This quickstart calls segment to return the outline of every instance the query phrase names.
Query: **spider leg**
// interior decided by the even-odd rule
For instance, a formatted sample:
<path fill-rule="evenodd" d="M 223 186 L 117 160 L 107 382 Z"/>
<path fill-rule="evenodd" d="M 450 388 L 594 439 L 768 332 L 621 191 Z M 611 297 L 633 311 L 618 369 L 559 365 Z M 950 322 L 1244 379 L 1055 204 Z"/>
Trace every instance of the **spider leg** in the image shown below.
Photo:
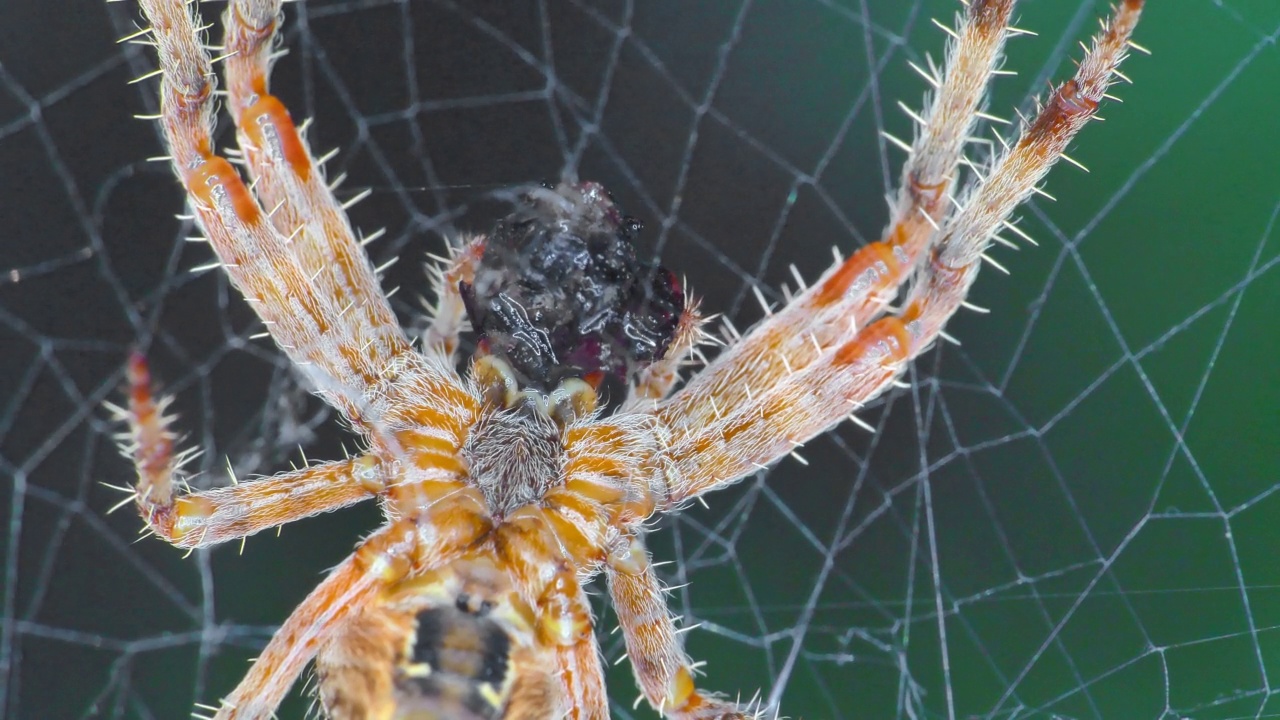
<path fill-rule="evenodd" d="M 229 4 L 224 14 L 227 94 L 229 110 L 237 128 L 238 141 L 254 183 L 254 192 L 262 206 L 273 209 L 269 218 L 276 229 L 288 239 L 287 247 L 321 296 L 340 309 L 336 332 L 340 342 L 361 349 L 376 366 L 407 350 L 408 341 L 380 287 L 377 276 L 350 225 L 343 207 L 334 197 L 282 102 L 268 92 L 272 47 L 281 15 L 280 0 L 237 0 Z"/>
<path fill-rule="evenodd" d="M 539 642 L 554 654 L 553 666 L 560 669 L 559 682 L 566 705 L 564 716 L 576 720 L 607 720 L 609 712 L 600 653 L 594 634 L 590 605 L 577 579 L 576 565 L 565 558 L 558 540 L 542 509 L 526 508 L 517 511 L 496 529 L 493 537 L 495 551 L 501 565 L 507 568 L 517 592 L 533 609 L 536 619 L 535 632 Z"/>
<path fill-rule="evenodd" d="M 130 386 L 127 409 L 116 409 L 129 422 L 131 443 L 125 449 L 137 468 L 138 480 L 132 496 L 151 531 L 177 547 L 194 548 L 247 537 L 260 531 L 323 512 L 334 510 L 377 495 L 386 487 L 379 460 L 368 455 L 342 461 L 325 463 L 249 482 L 192 493 L 179 492 L 174 486 L 183 457 L 174 453 L 175 436 L 164 413 L 165 400 L 156 400 L 152 395 L 150 374 L 145 358 L 137 352 L 130 359 L 127 372 Z"/>
<path fill-rule="evenodd" d="M 1139 18 L 1144 0 L 1124 0 L 1108 23 L 1104 22 L 1073 78 L 1058 86 L 1031 121 L 1024 125 L 1017 141 L 996 158 L 984 181 L 972 185 L 959 202 L 960 210 L 945 223 L 929 259 L 923 266 L 900 314 L 903 322 L 912 329 L 913 341 L 922 350 L 937 337 L 948 318 L 957 311 L 974 279 L 994 234 L 1020 204 L 1032 194 L 1074 137 L 1094 116 L 1129 48 L 1129 40 Z"/>
<path fill-rule="evenodd" d="M 915 268 L 952 206 L 950 199 L 960 161 L 986 95 L 987 80 L 1000 63 L 1014 0 L 972 0 L 954 35 L 941 79 L 925 74 L 936 89 L 901 174 L 901 186 L 890 223 L 882 240 L 867 245 L 827 272 L 822 284 L 798 295 L 788 305 L 763 320 L 748 336 L 724 351 L 695 378 L 698 388 L 705 388 L 720 409 L 748 403 L 765 380 L 789 372 L 790 355 L 812 351 L 812 341 L 796 328 L 807 328 L 812 334 L 848 334 L 850 327 L 861 328 L 883 312 Z M 691 423 L 712 422 L 720 410 L 706 403 L 692 400 L 702 390 L 682 391 L 686 397 L 676 403 Z"/>
<path fill-rule="evenodd" d="M 973 0 L 953 32 L 944 63 L 945 72 L 916 68 L 935 89 L 928 107 L 921 115 L 918 128 L 900 177 L 898 196 L 893 206 L 891 219 L 882 241 L 903 256 L 900 261 L 904 274 L 892 281 L 898 286 L 916 266 L 952 207 L 950 199 L 967 144 L 982 113 L 990 78 L 996 74 L 1002 61 L 1005 41 L 1011 33 L 1010 20 L 1015 0 Z M 865 314 L 858 321 L 865 322 Z"/>
<path fill-rule="evenodd" d="M 674 620 L 666 604 L 666 594 L 653 569 L 649 555 L 640 538 L 634 536 L 609 556 L 606 569 L 610 592 L 624 638 L 629 659 L 644 697 L 662 715 L 673 720 L 740 719 L 757 716 L 751 709 L 697 689 L 694 684 L 695 666 L 682 647 Z"/>
<path fill-rule="evenodd" d="M 212 140 L 214 85 L 210 58 L 202 47 L 187 3 L 177 0 L 141 0 L 142 9 L 152 24 L 152 38 L 158 50 L 161 76 L 161 123 L 176 173 L 185 187 L 198 219 L 230 279 L 266 325 L 268 332 L 295 364 L 302 366 L 326 400 L 355 420 L 380 414 L 382 398 L 375 391 L 386 365 L 378 338 L 353 337 L 342 316 L 348 311 L 331 296 L 318 291 L 310 273 L 297 259 L 287 237 L 276 229 L 229 162 L 214 153 Z M 291 161 L 298 160 L 292 152 L 302 149 L 278 138 Z"/>
<path fill-rule="evenodd" d="M 311 661 L 322 645 L 338 634 L 341 627 L 371 602 L 376 594 L 412 575 L 421 574 L 450 563 L 486 536 L 492 527 L 481 501 L 472 493 L 461 492 L 412 517 L 406 517 L 383 528 L 364 540 L 300 605 L 273 636 L 244 679 L 220 705 L 214 720 L 263 720 L 270 717 L 306 665 Z"/>
<path fill-rule="evenodd" d="M 667 508 L 735 481 L 773 462 L 875 398 L 941 334 L 944 324 L 961 305 L 993 234 L 1043 178 L 1081 127 L 1093 116 L 1123 57 L 1141 8 L 1142 0 L 1126 0 L 1097 36 L 1073 79 L 1058 87 L 1012 148 L 996 159 L 985 180 L 976 183 L 960 204 L 964 208 L 943 226 L 900 313 L 882 317 L 864 326 L 850 301 L 887 303 L 896 291 L 896 279 L 908 271 L 906 254 L 885 243 L 871 243 L 831 270 L 778 314 L 766 319 L 656 411 L 673 433 L 668 457 L 674 465 Z"/>

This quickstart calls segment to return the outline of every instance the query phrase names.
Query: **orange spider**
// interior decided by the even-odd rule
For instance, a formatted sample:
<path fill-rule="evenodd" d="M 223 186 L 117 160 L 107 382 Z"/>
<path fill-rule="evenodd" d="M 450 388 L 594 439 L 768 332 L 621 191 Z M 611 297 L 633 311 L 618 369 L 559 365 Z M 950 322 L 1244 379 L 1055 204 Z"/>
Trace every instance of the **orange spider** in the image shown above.
<path fill-rule="evenodd" d="M 344 213 L 284 108 L 267 87 L 281 0 L 232 0 L 224 15 L 226 99 L 253 190 L 212 145 L 215 80 L 197 21 L 185 0 L 141 0 L 160 63 L 163 129 L 176 173 L 222 266 L 280 348 L 360 436 L 362 455 L 194 494 L 175 491 L 181 458 L 141 354 L 130 360 L 128 417 L 138 475 L 134 498 L 152 533 L 188 549 L 224 542 L 370 498 L 380 500 L 387 520 L 323 581 L 286 620 L 238 687 L 216 708 L 216 718 L 268 718 L 308 663 L 315 662 L 320 705 L 331 718 L 607 718 L 609 710 L 593 620 L 583 585 L 603 571 L 638 684 L 649 703 L 668 718 L 746 718 L 762 711 L 700 690 L 644 543 L 645 522 L 768 466 L 873 400 L 940 336 L 977 275 L 984 251 L 1010 217 L 1094 114 L 1127 51 L 1142 1 L 1124 0 L 1096 37 L 1073 78 L 1058 86 L 1013 142 L 961 189 L 955 179 L 1010 27 L 1013 0 L 970 0 L 941 71 L 921 71 L 935 91 L 921 118 L 884 239 L 858 250 L 722 351 L 677 390 L 680 369 L 704 334 L 697 310 L 665 271 L 636 262 L 629 240 L 637 228 L 594 183 L 529 190 L 524 204 L 494 230 L 461 248 L 437 279 L 438 309 L 419 351 L 394 316 Z M 458 333 L 468 321 L 480 339 L 466 374 L 454 370 Z"/>

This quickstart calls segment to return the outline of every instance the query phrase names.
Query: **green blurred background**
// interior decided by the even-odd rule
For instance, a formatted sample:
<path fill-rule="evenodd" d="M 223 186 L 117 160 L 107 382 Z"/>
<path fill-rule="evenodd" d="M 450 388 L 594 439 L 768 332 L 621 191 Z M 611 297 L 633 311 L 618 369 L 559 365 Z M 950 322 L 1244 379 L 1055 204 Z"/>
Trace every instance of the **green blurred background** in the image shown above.
<path fill-rule="evenodd" d="M 678 585 L 672 608 L 703 627 L 686 636 L 713 689 L 778 694 L 783 715 L 807 718 L 979 717 L 1228 718 L 1278 716 L 1270 680 L 1280 656 L 1280 496 L 1280 369 L 1277 212 L 1280 207 L 1280 5 L 1272 0 L 1152 1 L 1135 38 L 1154 55 L 1134 55 L 1123 69 L 1132 78 L 1070 152 L 1091 171 L 1061 166 L 1022 217 L 1040 247 L 995 251 L 1012 276 L 985 271 L 971 299 L 991 314 L 962 313 L 947 329 L 963 343 L 923 357 L 904 388 L 863 414 L 875 436 L 846 424 L 774 468 L 661 525 L 650 541 Z M 0 715 L 15 718 L 176 718 L 230 690 L 275 626 L 379 518 L 372 506 L 307 521 L 234 547 L 185 557 L 154 539 L 132 544 L 139 522 L 128 510 L 104 517 L 130 470 L 114 453 L 102 400 L 117 397 L 125 350 L 142 344 L 177 401 L 191 444 L 206 448 L 203 482 L 216 482 L 228 456 L 240 472 L 273 473 L 298 457 L 335 458 L 345 433 L 298 385 L 220 276 L 188 272 L 209 260 L 205 246 L 182 243 L 181 198 L 165 167 L 142 159 L 162 153 L 153 130 L 128 115 L 150 111 L 154 84 L 125 85 L 154 64 L 141 48 L 114 44 L 138 16 L 133 3 L 10 0 L 0 13 L 0 458 L 4 607 Z M 390 227 L 374 258 L 404 257 L 388 279 L 406 324 L 416 323 L 422 254 L 503 214 L 502 189 L 558 176 L 567 166 L 603 183 L 648 226 L 643 248 L 685 277 L 709 309 L 747 327 L 758 315 L 752 284 L 780 303 L 792 262 L 810 280 L 827 265 L 831 244 L 847 251 L 878 235 L 902 156 L 877 134 L 911 135 L 898 100 L 917 108 L 925 87 L 907 63 L 941 59 L 944 36 L 928 19 L 948 21 L 959 4 L 945 0 L 526 3 L 418 1 L 292 4 L 277 87 L 299 118 L 314 116 L 313 147 L 343 149 L 329 170 L 351 174 L 342 196 L 375 190 L 352 214 L 359 228 Z M 1018 24 L 1039 34 L 1014 40 L 989 110 L 1004 117 L 1069 70 L 1106 4 L 1078 0 L 1023 1 Z M 610 676 L 617 717 L 643 717 L 625 663 Z M 296 697 L 279 717 L 302 717 L 307 700 Z M 610 661 L 623 652 L 613 635 L 601 638 Z M 602 629 L 615 624 L 601 596 Z"/>

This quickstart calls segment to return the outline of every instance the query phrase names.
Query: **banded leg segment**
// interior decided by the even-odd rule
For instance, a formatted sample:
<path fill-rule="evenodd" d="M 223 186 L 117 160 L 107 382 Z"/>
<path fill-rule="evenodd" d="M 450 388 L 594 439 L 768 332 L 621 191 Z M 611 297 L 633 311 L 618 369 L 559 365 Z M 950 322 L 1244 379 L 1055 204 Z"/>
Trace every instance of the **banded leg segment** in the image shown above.
<path fill-rule="evenodd" d="M 1016 143 L 996 159 L 984 182 L 973 185 L 960 201 L 961 210 L 947 222 L 934 249 L 923 266 L 900 315 L 911 331 L 914 355 L 932 343 L 966 296 L 994 233 L 1033 192 L 1075 136 L 1093 118 L 1129 49 L 1129 42 L 1142 10 L 1143 0 L 1123 0 L 1109 21 L 1105 21 L 1073 78 L 1057 87 L 1032 120 L 1025 124 Z"/>
<path fill-rule="evenodd" d="M 670 510 L 689 500 L 722 487 L 769 465 L 834 425 L 878 395 L 904 370 L 915 347 L 905 324 L 895 316 L 876 321 L 851 337 L 821 343 L 815 339 L 815 358 L 809 364 L 779 378 L 751 396 L 751 401 L 737 406 L 728 406 L 698 433 L 683 433 L 669 447 L 668 493 L 661 510 Z"/>
<path fill-rule="evenodd" d="M 333 196 L 282 102 L 268 92 L 272 45 L 281 15 L 279 0 L 233 0 L 224 14 L 227 94 L 229 109 L 237 127 L 239 144 L 254 182 L 254 192 L 264 207 L 272 208 L 270 219 L 275 228 L 288 239 L 288 249 L 313 283 L 316 291 L 339 310 L 335 323 L 343 344 L 366 353 L 371 364 L 386 366 L 391 358 L 408 350 L 408 341 L 381 290 L 378 279 L 341 206 Z"/>
<path fill-rule="evenodd" d="M 1122 60 L 1142 6 L 1141 0 L 1126 0 L 1098 35 L 1074 77 L 1058 88 L 1008 152 L 998 157 L 986 177 L 965 194 L 961 210 L 944 225 L 919 272 L 902 310 L 861 327 L 855 316 L 834 324 L 828 309 L 815 310 L 809 301 L 845 295 L 857 297 L 903 271 L 905 255 L 878 243 L 866 247 L 794 302 L 814 313 L 812 320 L 792 315 L 792 305 L 757 328 L 742 343 L 748 350 L 728 353 L 720 373 L 703 383 L 701 375 L 657 411 L 673 432 L 669 458 L 674 462 L 670 506 L 721 487 L 773 462 L 878 396 L 906 366 L 936 341 L 948 319 L 959 309 L 977 273 L 984 249 L 1015 208 L 1030 195 L 1073 138 L 1094 114 Z M 779 326 L 775 319 L 786 316 L 790 326 Z"/>
<path fill-rule="evenodd" d="M 748 708 L 697 689 L 694 682 L 694 665 L 681 646 L 674 621 L 666 605 L 664 591 L 651 565 L 649 555 L 639 538 L 634 538 L 610 555 L 606 568 L 610 592 L 624 638 L 630 663 L 645 698 L 662 716 L 676 720 L 738 720 L 756 716 Z"/>
<path fill-rule="evenodd" d="M 417 516 L 401 519 L 370 536 L 303 601 L 275 634 L 243 680 L 221 704 L 214 720 L 264 720 L 270 717 L 306 665 L 315 657 L 322 644 L 340 635 L 340 629 L 374 599 L 376 594 L 412 575 L 422 574 L 443 566 L 464 555 L 487 535 L 493 526 L 472 495 L 460 494 L 456 500 L 443 501 Z"/>
<path fill-rule="evenodd" d="M 535 633 L 539 643 L 553 654 L 553 667 L 560 668 L 559 683 L 565 703 L 564 716 L 576 720 L 605 720 L 609 718 L 608 701 L 599 649 L 595 639 L 590 605 L 577 580 L 577 566 L 564 557 L 546 519 L 540 509 L 526 508 L 516 512 L 496 529 L 493 536 L 495 552 L 501 565 L 508 568 L 513 584 L 523 600 L 533 608 L 536 619 Z"/>
<path fill-rule="evenodd" d="M 981 113 L 990 81 L 1002 62 L 1004 45 L 1009 33 L 1015 0 L 971 0 L 952 34 L 941 75 L 916 68 L 935 89 L 927 109 L 922 115 L 899 181 L 898 196 L 892 210 L 891 222 L 881 241 L 904 251 L 906 271 L 913 270 L 940 226 L 952 209 L 949 197 L 956 185 L 959 167 Z"/>
<path fill-rule="evenodd" d="M 838 344 L 881 315 L 916 268 L 952 207 L 951 199 L 963 153 L 985 100 L 988 80 L 1000 64 L 1015 0 L 971 0 L 949 47 L 942 77 L 920 70 L 936 89 L 904 166 L 891 221 L 882 240 L 864 247 L 826 272 L 820 280 L 721 354 L 670 401 L 662 414 L 682 421 L 672 428 L 678 433 L 682 424 L 694 432 L 726 409 L 751 402 L 752 394 L 763 392 L 775 382 L 816 360 L 815 346 Z"/>
<path fill-rule="evenodd" d="M 184 548 L 206 547 L 231 540 L 242 539 L 264 530 L 351 505 L 376 496 L 384 482 L 378 461 L 369 455 L 320 465 L 228 486 L 218 487 L 200 492 L 176 494 L 170 489 L 167 500 L 157 491 L 162 485 L 150 483 L 144 492 L 141 482 L 135 498 L 140 512 L 152 532 L 173 545 Z"/>
<path fill-rule="evenodd" d="M 273 226 L 230 163 L 214 154 L 212 141 L 214 82 L 209 58 L 200 43 L 189 7 L 179 0 L 141 0 L 142 9 L 152 24 L 152 37 L 157 48 L 161 75 L 161 123 L 174 165 L 210 243 L 232 281 L 265 324 L 272 337 L 295 364 L 302 367 L 329 402 L 352 418 L 379 415 L 381 399 L 367 389 L 376 387 L 384 365 L 355 345 L 356 353 L 343 345 L 342 313 L 331 298 L 320 293 L 289 247 L 288 240 Z"/>
<path fill-rule="evenodd" d="M 257 480 L 193 493 L 180 493 L 174 486 L 182 459 L 174 451 L 175 434 L 168 427 L 171 418 L 164 416 L 165 401 L 154 400 L 148 366 L 143 355 L 136 353 L 130 358 L 127 373 L 130 385 L 127 409 L 119 411 L 129 424 L 131 443 L 125 450 L 132 457 L 139 476 L 132 496 L 152 532 L 175 546 L 187 548 L 202 547 L 241 538 L 306 517 L 344 507 L 379 494 L 386 487 L 381 465 L 375 457 L 365 456 L 318 465 Z"/>

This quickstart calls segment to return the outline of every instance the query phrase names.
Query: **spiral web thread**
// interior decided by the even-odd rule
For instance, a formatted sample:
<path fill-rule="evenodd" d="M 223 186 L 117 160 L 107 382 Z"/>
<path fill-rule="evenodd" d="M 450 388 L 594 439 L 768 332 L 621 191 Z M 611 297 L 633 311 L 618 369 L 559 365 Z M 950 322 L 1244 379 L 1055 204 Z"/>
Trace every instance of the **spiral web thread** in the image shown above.
<path fill-rule="evenodd" d="M 693 656 L 706 661 L 707 687 L 762 696 L 789 717 L 1261 717 L 1277 715 L 1271 678 L 1280 652 L 1280 531 L 1275 309 L 1280 303 L 1278 102 L 1280 10 L 1268 2 L 1194 0 L 1150 7 L 1136 38 L 1155 52 L 1125 66 L 1136 81 L 1072 149 L 1093 173 L 1061 166 L 1022 217 L 1040 246 L 1000 256 L 1012 277 L 986 272 L 972 301 L 993 311 L 958 317 L 947 330 L 964 344 L 935 350 L 913 367 L 908 385 L 862 415 L 875 434 L 847 424 L 775 467 L 662 524 L 651 540 L 665 567 Z M 287 612 L 378 518 L 373 507 L 317 518 L 247 543 L 185 557 L 155 540 L 134 541 L 141 522 L 127 510 L 106 515 L 132 470 L 115 452 L 106 400 L 119 399 L 126 351 L 146 347 L 201 458 L 194 484 L 280 470 L 301 457 L 338 458 L 345 435 L 274 350 L 198 244 L 164 162 L 154 128 L 129 116 L 155 112 L 154 85 L 126 83 L 154 66 L 147 49 L 114 41 L 135 30 L 136 7 L 93 0 L 15 1 L 0 7 L 0 507 L 3 518 L 3 629 L 0 639 L 0 715 L 16 718 L 175 718 L 229 690 Z M 404 323 L 418 323 L 426 253 L 501 216 L 512 186 L 576 173 L 610 187 L 623 207 L 646 222 L 643 250 L 684 275 L 706 304 L 744 328 L 761 315 L 754 292 L 779 304 L 795 269 L 810 280 L 828 264 L 832 244 L 846 252 L 880 233 L 902 154 L 879 133 L 911 137 L 897 101 L 918 107 L 924 83 L 907 68 L 941 56 L 944 37 L 929 20 L 948 22 L 958 5 L 941 0 L 735 0 L 721 3 L 384 1 L 291 4 L 275 86 L 299 119 L 315 117 L 309 140 L 318 152 L 339 148 L 329 174 L 349 173 L 342 198 L 373 190 L 352 212 L 356 227 L 388 232 L 369 246 L 377 264 L 401 257 L 385 283 Z M 1102 4 L 1023 2 L 1019 24 L 1040 36 L 1016 39 L 988 110 L 1007 117 L 1069 69 Z M 637 708 L 625 662 L 609 677 L 616 717 L 651 717 Z M 597 597 L 603 646 L 611 662 L 624 653 L 603 595 Z M 295 697 L 279 716 L 301 717 L 307 702 Z"/>

